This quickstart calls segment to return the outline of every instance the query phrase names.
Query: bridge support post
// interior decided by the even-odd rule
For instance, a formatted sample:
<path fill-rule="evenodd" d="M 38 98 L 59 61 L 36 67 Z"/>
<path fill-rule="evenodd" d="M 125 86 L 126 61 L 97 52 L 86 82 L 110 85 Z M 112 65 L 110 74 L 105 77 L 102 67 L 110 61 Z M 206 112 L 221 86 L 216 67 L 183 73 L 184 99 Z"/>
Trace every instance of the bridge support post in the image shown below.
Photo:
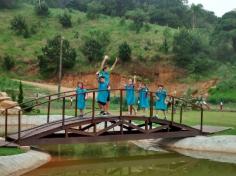
<path fill-rule="evenodd" d="M 62 126 L 64 129 L 65 119 L 65 97 L 63 97 L 62 111 Z"/>
<path fill-rule="evenodd" d="M 18 142 L 20 140 L 21 136 L 21 111 L 18 111 Z"/>
<path fill-rule="evenodd" d="M 200 132 L 203 133 L 203 110 L 204 112 L 202 104 L 201 105 L 201 119 Z"/>
<path fill-rule="evenodd" d="M 123 90 L 121 88 L 120 93 L 120 117 L 122 117 L 122 113 L 123 105 Z"/>
<path fill-rule="evenodd" d="M 50 116 L 51 102 L 51 97 L 50 95 L 48 101 L 48 105 L 47 118 L 47 123 L 51 122 L 50 121 Z"/>
<path fill-rule="evenodd" d="M 182 120 L 183 112 L 183 106 L 181 104 L 180 113 L 180 124 L 182 124 Z"/>
<path fill-rule="evenodd" d="M 5 112 L 5 141 L 8 134 L 8 109 L 6 109 Z"/>
<path fill-rule="evenodd" d="M 76 96 L 75 101 L 75 117 L 77 117 L 78 113 L 78 107 L 77 109 L 78 104 L 77 100 L 78 102 L 78 97 L 76 93 L 75 98 Z"/>
<path fill-rule="evenodd" d="M 93 96 L 92 105 L 92 118 L 94 121 L 95 115 L 95 92 L 93 92 Z"/>
<path fill-rule="evenodd" d="M 150 117 L 153 117 L 153 92 L 151 92 L 150 95 Z"/>
<path fill-rule="evenodd" d="M 175 101 L 174 97 L 172 97 L 171 110 L 171 121 L 172 125 L 174 121 L 174 101 Z"/>

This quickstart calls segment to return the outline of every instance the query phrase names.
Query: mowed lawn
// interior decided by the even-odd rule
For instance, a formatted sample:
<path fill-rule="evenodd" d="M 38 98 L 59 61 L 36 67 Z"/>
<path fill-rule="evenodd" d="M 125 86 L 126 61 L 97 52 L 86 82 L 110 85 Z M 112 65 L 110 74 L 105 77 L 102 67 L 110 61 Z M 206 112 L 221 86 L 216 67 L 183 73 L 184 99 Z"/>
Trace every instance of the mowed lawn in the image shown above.
<path fill-rule="evenodd" d="M 0 147 L 0 156 L 4 156 L 13 155 L 24 153 L 25 152 L 21 149 L 12 147 L 13 148 L 7 147 Z"/>
<path fill-rule="evenodd" d="M 205 111 L 204 114 L 203 124 L 206 125 L 220 126 L 229 127 L 233 127 L 234 129 L 218 133 L 219 134 L 225 134 L 236 135 L 236 113 L 234 112 L 217 112 Z M 200 111 L 185 111 L 187 112 L 183 112 L 183 123 L 192 126 L 201 124 L 200 123 Z M 178 122 L 179 122 L 179 113 L 176 113 L 174 117 L 175 121 Z M 169 115 L 170 117 L 170 114 Z"/>

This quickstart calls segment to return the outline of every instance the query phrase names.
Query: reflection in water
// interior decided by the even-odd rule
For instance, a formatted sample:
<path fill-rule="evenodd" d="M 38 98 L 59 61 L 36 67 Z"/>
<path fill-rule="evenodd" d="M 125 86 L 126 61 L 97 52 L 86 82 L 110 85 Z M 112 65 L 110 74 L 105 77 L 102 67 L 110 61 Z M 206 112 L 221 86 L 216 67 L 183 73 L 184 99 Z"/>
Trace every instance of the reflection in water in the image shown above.
<path fill-rule="evenodd" d="M 187 157 L 174 153 L 164 153 L 144 150 L 130 143 L 119 143 L 115 144 L 109 143 L 103 144 L 95 144 L 73 145 L 42 146 L 40 147 L 54 156 L 51 162 L 40 168 L 32 172 L 25 175 L 26 176 L 99 176 L 160 176 L 190 176 L 223 176 L 236 176 L 236 165 L 232 164 L 219 163 L 206 160 L 193 159 L 189 157 Z"/>

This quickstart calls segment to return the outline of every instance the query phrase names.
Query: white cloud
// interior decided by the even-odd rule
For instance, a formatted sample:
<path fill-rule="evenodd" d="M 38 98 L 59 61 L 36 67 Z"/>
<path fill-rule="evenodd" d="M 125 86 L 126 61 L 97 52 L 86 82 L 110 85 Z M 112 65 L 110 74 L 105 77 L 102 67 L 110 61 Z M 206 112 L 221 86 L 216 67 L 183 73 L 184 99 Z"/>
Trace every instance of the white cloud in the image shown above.
<path fill-rule="evenodd" d="M 227 12 L 228 12 L 236 8 L 236 0 L 188 0 L 189 2 L 189 4 L 196 3 L 194 4 L 199 4 L 199 3 L 203 5 L 205 10 L 206 9 L 214 12 L 215 12 L 216 15 L 220 17 Z"/>

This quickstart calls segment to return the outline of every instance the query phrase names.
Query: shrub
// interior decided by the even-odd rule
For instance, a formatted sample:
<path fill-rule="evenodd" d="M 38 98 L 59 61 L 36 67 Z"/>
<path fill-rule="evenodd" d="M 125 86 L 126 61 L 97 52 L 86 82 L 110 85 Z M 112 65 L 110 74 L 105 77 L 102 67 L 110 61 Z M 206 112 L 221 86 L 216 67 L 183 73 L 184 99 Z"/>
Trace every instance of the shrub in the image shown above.
<path fill-rule="evenodd" d="M 10 26 L 11 24 L 10 29 L 14 31 L 16 31 L 14 32 L 18 35 L 22 35 L 25 39 L 26 38 L 30 36 L 29 28 L 24 17 L 22 16 L 15 16 L 11 21 Z"/>
<path fill-rule="evenodd" d="M 132 50 L 131 49 L 127 42 L 122 43 L 119 47 L 119 52 L 118 54 L 120 59 L 125 62 L 128 61 L 132 60 L 131 59 Z"/>
<path fill-rule="evenodd" d="M 19 105 L 23 103 L 24 99 L 24 96 L 22 83 L 20 80 L 19 89 L 18 100 L 17 101 Z"/>
<path fill-rule="evenodd" d="M 46 3 L 47 2 L 43 2 L 39 1 L 39 3 L 37 3 L 35 7 L 35 11 L 38 16 L 48 16 L 50 13 L 48 6 Z"/>
<path fill-rule="evenodd" d="M 61 25 L 65 28 L 69 28 L 72 27 L 71 15 L 69 15 L 69 14 L 65 12 L 64 14 L 59 16 L 59 21 Z"/>
<path fill-rule="evenodd" d="M 42 75 L 48 77 L 56 75 L 58 72 L 58 68 L 59 68 L 58 64 L 59 62 L 61 45 L 62 41 L 62 38 L 59 34 L 52 39 L 47 41 L 47 42 L 46 46 L 42 48 L 42 55 L 39 55 L 38 57 L 40 72 Z M 73 68 L 76 62 L 76 59 L 77 55 L 75 49 L 70 46 L 70 42 L 69 41 L 64 39 L 63 41 L 62 50 L 62 68 L 64 69 L 68 69 Z"/>
<path fill-rule="evenodd" d="M 3 67 L 7 70 L 11 70 L 15 65 L 15 61 L 13 57 L 9 56 L 5 56 L 3 59 Z"/>

